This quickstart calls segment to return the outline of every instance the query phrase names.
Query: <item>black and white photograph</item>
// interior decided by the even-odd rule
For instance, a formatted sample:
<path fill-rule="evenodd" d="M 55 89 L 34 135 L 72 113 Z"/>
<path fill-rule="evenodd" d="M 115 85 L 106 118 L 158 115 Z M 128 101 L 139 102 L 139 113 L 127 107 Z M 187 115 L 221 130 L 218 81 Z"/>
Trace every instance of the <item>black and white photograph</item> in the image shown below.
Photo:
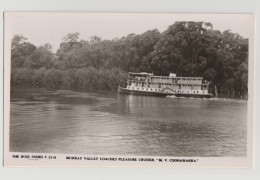
<path fill-rule="evenodd" d="M 4 91 L 5 95 L 4 138 L 5 162 L 6 166 L 47 165 L 68 166 L 72 165 L 87 166 L 103 164 L 117 166 L 172 166 L 183 167 L 188 166 L 215 167 L 252 167 L 253 97 L 253 66 L 254 16 L 250 14 L 184 14 L 162 13 L 86 13 L 8 12 L 5 15 L 4 34 Z"/>

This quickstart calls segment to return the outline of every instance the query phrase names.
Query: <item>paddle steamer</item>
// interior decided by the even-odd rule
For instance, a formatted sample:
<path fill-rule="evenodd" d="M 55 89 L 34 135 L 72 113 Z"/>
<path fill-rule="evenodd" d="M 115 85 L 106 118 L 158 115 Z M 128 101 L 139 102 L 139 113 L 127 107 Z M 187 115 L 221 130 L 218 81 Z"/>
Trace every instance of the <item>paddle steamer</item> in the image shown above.
<path fill-rule="evenodd" d="M 145 72 L 137 73 L 129 72 L 128 76 L 127 85 L 126 87 L 118 87 L 118 91 L 121 93 L 130 94 L 142 95 L 161 96 L 166 96 L 187 97 L 191 97 L 208 98 L 212 97 L 212 94 L 208 92 L 209 82 L 205 80 L 201 77 L 177 77 L 175 73 L 170 73 L 169 76 L 155 76 L 154 74 Z"/>

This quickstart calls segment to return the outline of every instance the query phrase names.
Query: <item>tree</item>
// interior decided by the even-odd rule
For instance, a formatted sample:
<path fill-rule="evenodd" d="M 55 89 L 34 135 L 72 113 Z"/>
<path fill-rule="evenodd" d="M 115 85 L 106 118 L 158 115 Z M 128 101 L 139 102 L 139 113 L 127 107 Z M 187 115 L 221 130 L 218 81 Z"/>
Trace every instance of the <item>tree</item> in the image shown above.
<path fill-rule="evenodd" d="M 25 63 L 25 62 L 30 55 L 36 50 L 36 46 L 30 43 L 26 42 L 26 40 L 28 39 L 21 35 L 15 35 L 12 40 L 11 47 L 11 67 L 14 68 L 20 67 L 24 67 Z"/>
<path fill-rule="evenodd" d="M 63 57 L 63 55 L 69 51 L 73 48 L 73 45 L 75 48 L 75 45 L 80 47 L 85 43 L 84 41 L 80 41 L 79 38 L 79 33 L 77 32 L 75 33 L 70 33 L 65 36 L 62 39 L 62 43 L 61 41 L 60 47 L 57 51 L 58 60 L 62 61 Z"/>
<path fill-rule="evenodd" d="M 26 60 L 25 65 L 30 68 L 37 69 L 44 67 L 47 69 L 53 67 L 53 63 L 54 56 L 52 52 L 51 51 L 51 46 L 50 44 L 46 44 L 44 45 L 39 47 L 31 54 L 30 55 Z"/>
<path fill-rule="evenodd" d="M 14 35 L 14 36 L 11 42 L 11 49 L 17 48 L 19 46 L 27 41 L 27 38 L 22 35 Z"/>

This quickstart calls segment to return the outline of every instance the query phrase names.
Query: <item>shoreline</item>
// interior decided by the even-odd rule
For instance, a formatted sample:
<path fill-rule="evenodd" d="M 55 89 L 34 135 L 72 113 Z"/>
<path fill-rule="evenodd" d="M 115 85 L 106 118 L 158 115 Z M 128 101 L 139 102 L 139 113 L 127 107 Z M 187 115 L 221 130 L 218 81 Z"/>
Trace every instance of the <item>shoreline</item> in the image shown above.
<path fill-rule="evenodd" d="M 50 89 L 42 87 L 43 88 L 36 88 L 21 86 L 11 86 L 10 90 L 11 94 L 10 94 L 12 98 L 12 91 L 15 91 L 15 88 L 19 88 L 19 90 L 28 90 L 26 89 L 34 90 L 38 90 L 51 91 L 56 92 L 54 91 L 59 91 L 66 90 L 78 92 L 87 93 L 95 94 L 106 95 L 114 96 L 118 94 L 118 92 L 116 89 L 115 91 L 111 90 L 99 90 L 95 91 L 80 89 L 61 88 L 59 89 Z M 210 98 L 207 99 L 224 99 L 239 100 L 243 100 L 248 101 L 248 98 L 231 97 L 225 96 L 220 96 L 218 97 L 214 96 Z M 177 98 L 184 98 L 188 99 L 191 97 L 174 97 Z M 192 97 L 191 99 L 193 99 Z M 200 99 L 199 97 L 198 99 Z"/>

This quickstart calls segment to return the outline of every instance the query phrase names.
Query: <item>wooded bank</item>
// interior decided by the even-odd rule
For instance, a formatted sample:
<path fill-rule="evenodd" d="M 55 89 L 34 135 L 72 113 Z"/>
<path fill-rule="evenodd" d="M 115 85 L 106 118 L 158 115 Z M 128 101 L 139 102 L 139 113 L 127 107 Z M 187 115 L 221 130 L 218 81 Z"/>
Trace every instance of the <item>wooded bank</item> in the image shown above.
<path fill-rule="evenodd" d="M 179 76 L 199 76 L 211 82 L 210 90 L 213 94 L 217 93 L 218 96 L 246 98 L 248 89 L 248 39 L 245 38 L 228 30 L 223 32 L 213 29 L 212 23 L 198 22 L 177 22 L 169 26 L 168 29 L 161 33 L 156 29 L 147 31 L 142 34 L 137 35 L 133 34 L 111 40 L 103 40 L 99 37 L 95 36 L 91 37 L 90 40 L 81 40 L 78 33 L 69 34 L 64 37 L 57 52 L 53 52 L 50 44 L 46 44 L 42 46 L 38 47 L 27 41 L 26 37 L 19 35 L 15 35 L 12 40 L 11 55 L 11 85 L 15 86 L 38 87 L 44 87 L 52 89 L 60 89 L 65 88 L 87 90 L 91 91 L 100 90 L 117 90 L 118 85 L 123 85 L 126 81 L 128 72 L 151 72 L 157 75 L 167 75 L 171 72 L 175 73 Z"/>

